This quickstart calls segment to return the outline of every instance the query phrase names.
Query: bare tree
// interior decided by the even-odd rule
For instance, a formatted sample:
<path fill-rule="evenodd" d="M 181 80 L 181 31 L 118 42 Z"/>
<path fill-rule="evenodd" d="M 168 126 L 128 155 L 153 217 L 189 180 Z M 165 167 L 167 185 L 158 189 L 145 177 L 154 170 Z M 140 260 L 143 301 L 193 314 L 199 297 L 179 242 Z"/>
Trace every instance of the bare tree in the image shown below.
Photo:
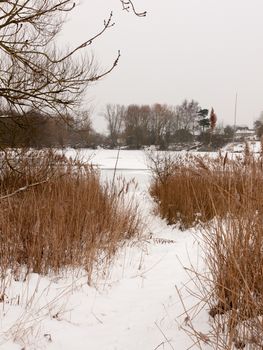
<path fill-rule="evenodd" d="M 84 56 L 72 59 L 77 52 L 90 45 L 109 28 L 114 25 L 112 21 L 112 15 L 106 20 L 100 32 L 77 47 L 64 53 L 55 48 L 55 41 L 62 28 L 66 14 L 74 9 L 75 3 L 71 0 L 11 0 L 1 1 L 0 16 L 0 105 L 25 112 L 28 108 L 40 109 L 60 113 L 79 104 L 82 96 L 87 86 L 110 72 L 118 63 L 119 55 L 108 70 L 100 73 L 93 57 Z"/>
<path fill-rule="evenodd" d="M 68 109 L 78 106 L 88 85 L 111 72 L 118 63 L 120 52 L 116 59 L 108 69 L 101 71 L 93 58 L 86 55 L 75 55 L 89 46 L 108 29 L 114 25 L 112 14 L 105 20 L 100 32 L 74 48 L 65 52 L 61 52 L 55 47 L 56 39 L 62 28 L 65 20 L 65 16 L 75 8 L 75 2 L 71 0 L 10 0 L 1 2 L 0 15 L 0 108 L 16 110 L 18 112 L 25 112 L 30 108 L 43 110 L 49 113 L 65 114 Z M 136 11 L 132 2 L 120 0 L 124 9 L 128 11 L 130 7 L 138 17 L 144 14 Z"/>
<path fill-rule="evenodd" d="M 107 127 L 109 132 L 109 138 L 111 143 L 111 147 L 115 147 L 117 145 L 118 139 L 120 136 L 123 126 L 125 111 L 125 107 L 120 105 L 116 105 L 108 104 L 104 113 L 104 117 L 107 123 Z"/>
<path fill-rule="evenodd" d="M 152 141 L 152 145 L 153 144 L 160 146 L 164 149 L 169 143 L 172 130 L 172 126 L 174 115 L 172 109 L 166 105 L 162 105 L 157 103 L 157 104 L 153 105 L 151 109 L 151 133 L 153 137 Z"/>
<path fill-rule="evenodd" d="M 126 110 L 124 124 L 124 135 L 126 140 L 126 144 L 131 148 L 139 149 L 143 145 L 148 144 L 149 134 L 149 120 L 151 111 L 149 106 L 145 105 L 146 106 L 140 106 L 135 104 L 133 105 L 129 105 Z"/>
<path fill-rule="evenodd" d="M 152 106 L 146 105 L 129 105 L 126 109 L 124 116 L 124 130 L 123 134 L 126 140 L 126 144 L 130 147 L 135 148 L 140 148 L 141 146 L 152 145 L 157 145 L 164 149 L 170 141 L 173 128 L 172 127 L 174 116 L 173 108 L 166 105 L 162 105 L 157 103 Z"/>
<path fill-rule="evenodd" d="M 190 101 L 184 100 L 182 104 L 176 107 L 176 128 L 177 130 L 184 129 L 189 131 L 193 133 L 194 135 L 195 129 L 199 127 L 198 122 L 198 113 L 200 109 L 199 103 L 193 100 Z"/>

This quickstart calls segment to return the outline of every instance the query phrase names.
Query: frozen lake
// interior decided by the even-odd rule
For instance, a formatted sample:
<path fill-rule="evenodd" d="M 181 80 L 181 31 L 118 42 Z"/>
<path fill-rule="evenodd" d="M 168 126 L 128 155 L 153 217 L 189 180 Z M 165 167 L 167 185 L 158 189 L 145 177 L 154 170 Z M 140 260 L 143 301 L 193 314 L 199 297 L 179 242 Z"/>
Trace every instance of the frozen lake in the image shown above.
<path fill-rule="evenodd" d="M 122 176 L 127 180 L 135 179 L 139 185 L 140 189 L 147 187 L 149 183 L 151 174 L 147 162 L 147 156 L 145 151 L 137 150 L 103 150 L 105 149 L 98 150 L 82 149 L 77 151 L 72 149 L 68 149 L 70 150 L 66 150 L 66 155 L 73 158 L 77 156 L 83 161 L 87 161 L 93 164 L 99 168 L 101 172 L 102 178 L 110 181 L 114 178 L 114 173 L 116 170 L 116 177 Z"/>

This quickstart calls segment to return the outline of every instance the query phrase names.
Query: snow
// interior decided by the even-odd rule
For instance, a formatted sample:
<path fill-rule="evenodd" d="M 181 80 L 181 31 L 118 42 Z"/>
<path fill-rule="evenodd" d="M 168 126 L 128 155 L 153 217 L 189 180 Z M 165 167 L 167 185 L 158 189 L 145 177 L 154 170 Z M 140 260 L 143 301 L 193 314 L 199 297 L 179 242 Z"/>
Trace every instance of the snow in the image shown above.
<path fill-rule="evenodd" d="M 197 239 L 199 233 L 195 230 L 181 231 L 174 226 L 169 226 L 153 212 L 153 203 L 147 191 L 150 180 L 150 174 L 144 152 L 121 150 L 116 166 L 117 150 L 81 150 L 78 156 L 91 161 L 101 169 L 102 178 L 112 180 L 115 166 L 116 174 L 127 179 L 135 178 L 139 185 L 133 189 L 147 224 L 142 240 L 138 242 L 128 242 L 118 255 L 106 276 L 97 278 L 92 285 L 88 285 L 85 270 L 66 270 L 59 276 L 50 275 L 45 277 L 34 274 L 25 277 L 25 280 L 16 281 L 8 274 L 2 282 L 0 291 L 4 291 L 4 302 L 0 303 L 0 349 L 7 350 L 125 350 L 141 350 L 170 349 L 183 350 L 200 348 L 193 345 L 193 341 L 183 329 L 187 322 L 184 308 L 192 308 L 199 301 L 187 292 L 196 288 L 191 277 L 185 268 L 196 268 L 201 272 L 204 268 L 201 249 Z M 207 311 L 204 307 L 199 313 L 195 309 L 196 316 L 193 322 L 199 331 L 207 332 L 209 320 Z M 66 156 L 76 157 L 76 150 L 66 150 Z"/>
<path fill-rule="evenodd" d="M 238 135 L 255 135 L 255 130 L 253 129 L 243 128 L 245 129 L 240 129 L 236 130 L 235 134 Z"/>
<path fill-rule="evenodd" d="M 222 150 L 222 151 L 227 152 L 240 153 L 244 152 L 246 145 L 246 143 L 244 142 L 233 142 L 235 143 L 230 143 L 225 146 Z M 248 146 L 250 151 L 254 153 L 260 153 L 261 151 L 261 145 L 260 141 L 247 141 Z"/>

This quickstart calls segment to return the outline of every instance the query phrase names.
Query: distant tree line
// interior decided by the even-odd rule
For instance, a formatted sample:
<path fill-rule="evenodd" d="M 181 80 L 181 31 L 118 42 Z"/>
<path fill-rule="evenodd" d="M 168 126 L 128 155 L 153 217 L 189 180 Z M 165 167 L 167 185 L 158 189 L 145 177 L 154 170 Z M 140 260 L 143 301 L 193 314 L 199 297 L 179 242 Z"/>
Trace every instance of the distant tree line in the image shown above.
<path fill-rule="evenodd" d="M 95 147 L 99 144 L 104 142 L 103 137 L 94 131 L 89 113 L 85 111 L 74 117 L 69 115 L 61 116 L 62 115 L 52 116 L 41 114 L 39 111 L 31 110 L 23 114 L 6 112 L 2 110 L 0 113 L 0 147 L 4 148 L 9 147 L 31 147 L 35 148 L 52 147 L 57 147 L 62 148 L 67 146 L 76 147 Z"/>
<path fill-rule="evenodd" d="M 169 106 L 164 104 L 144 105 L 125 105 L 108 104 L 103 113 L 107 125 L 108 135 L 103 135 L 98 133 L 93 129 L 91 112 L 87 111 L 78 112 L 75 116 L 68 114 L 50 116 L 33 109 L 21 114 L 0 109 L 0 147 L 32 147 L 36 148 L 49 147 L 72 147 L 79 148 L 84 147 L 95 148 L 99 146 L 110 148 L 123 147 L 130 149 L 139 149 L 153 145 L 161 149 L 177 149 L 188 148 L 198 144 L 205 148 L 216 149 L 231 141 L 233 137 L 234 129 L 230 126 L 223 127 L 218 124 L 211 125 L 211 113 L 208 109 L 202 108 L 195 100 L 185 101 L 177 106 Z"/>
<path fill-rule="evenodd" d="M 209 110 L 205 108 L 201 108 L 197 102 L 193 100 L 190 101 L 184 100 L 182 104 L 177 106 L 169 106 L 164 104 L 144 105 L 131 105 L 127 106 L 110 104 L 105 107 L 104 117 L 107 123 L 108 135 L 107 141 L 109 147 L 114 148 L 119 145 L 132 149 L 139 149 L 145 146 L 154 145 L 161 149 L 165 149 L 173 147 L 185 146 L 195 142 L 201 143 L 204 147 L 209 146 L 213 148 L 218 148 L 229 142 L 233 137 L 234 130 L 230 125 L 224 128 L 214 124 L 211 125 Z"/>

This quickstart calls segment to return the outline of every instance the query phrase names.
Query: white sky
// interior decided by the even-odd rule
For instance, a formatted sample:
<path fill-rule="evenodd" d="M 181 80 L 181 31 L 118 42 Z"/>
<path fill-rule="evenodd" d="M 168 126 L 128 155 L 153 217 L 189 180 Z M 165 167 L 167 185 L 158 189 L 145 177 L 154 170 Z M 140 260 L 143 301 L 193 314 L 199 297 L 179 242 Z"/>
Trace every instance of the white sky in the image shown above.
<path fill-rule="evenodd" d="M 233 125 L 234 115 L 235 94 L 238 93 L 238 103 L 237 120 L 238 124 L 252 124 L 263 108 L 263 19 L 263 0 L 134 0 L 138 10 L 148 10 L 147 18 L 138 18 L 131 14 L 123 11 L 119 0 L 82 0 L 81 5 L 72 12 L 64 30 L 63 39 L 74 44 L 82 42 L 98 31 L 112 9 L 116 25 L 108 31 L 92 45 L 92 50 L 102 67 L 110 67 L 120 48 L 122 56 L 119 65 L 111 74 L 89 89 L 89 101 L 95 108 L 95 114 L 99 115 L 107 103 L 129 104 L 133 103 L 140 104 L 166 103 L 173 105 L 180 104 L 185 98 L 197 100 L 204 109 L 214 107 L 220 122 Z M 94 125 L 103 130 L 104 123 L 102 118 L 97 116 Z"/>

